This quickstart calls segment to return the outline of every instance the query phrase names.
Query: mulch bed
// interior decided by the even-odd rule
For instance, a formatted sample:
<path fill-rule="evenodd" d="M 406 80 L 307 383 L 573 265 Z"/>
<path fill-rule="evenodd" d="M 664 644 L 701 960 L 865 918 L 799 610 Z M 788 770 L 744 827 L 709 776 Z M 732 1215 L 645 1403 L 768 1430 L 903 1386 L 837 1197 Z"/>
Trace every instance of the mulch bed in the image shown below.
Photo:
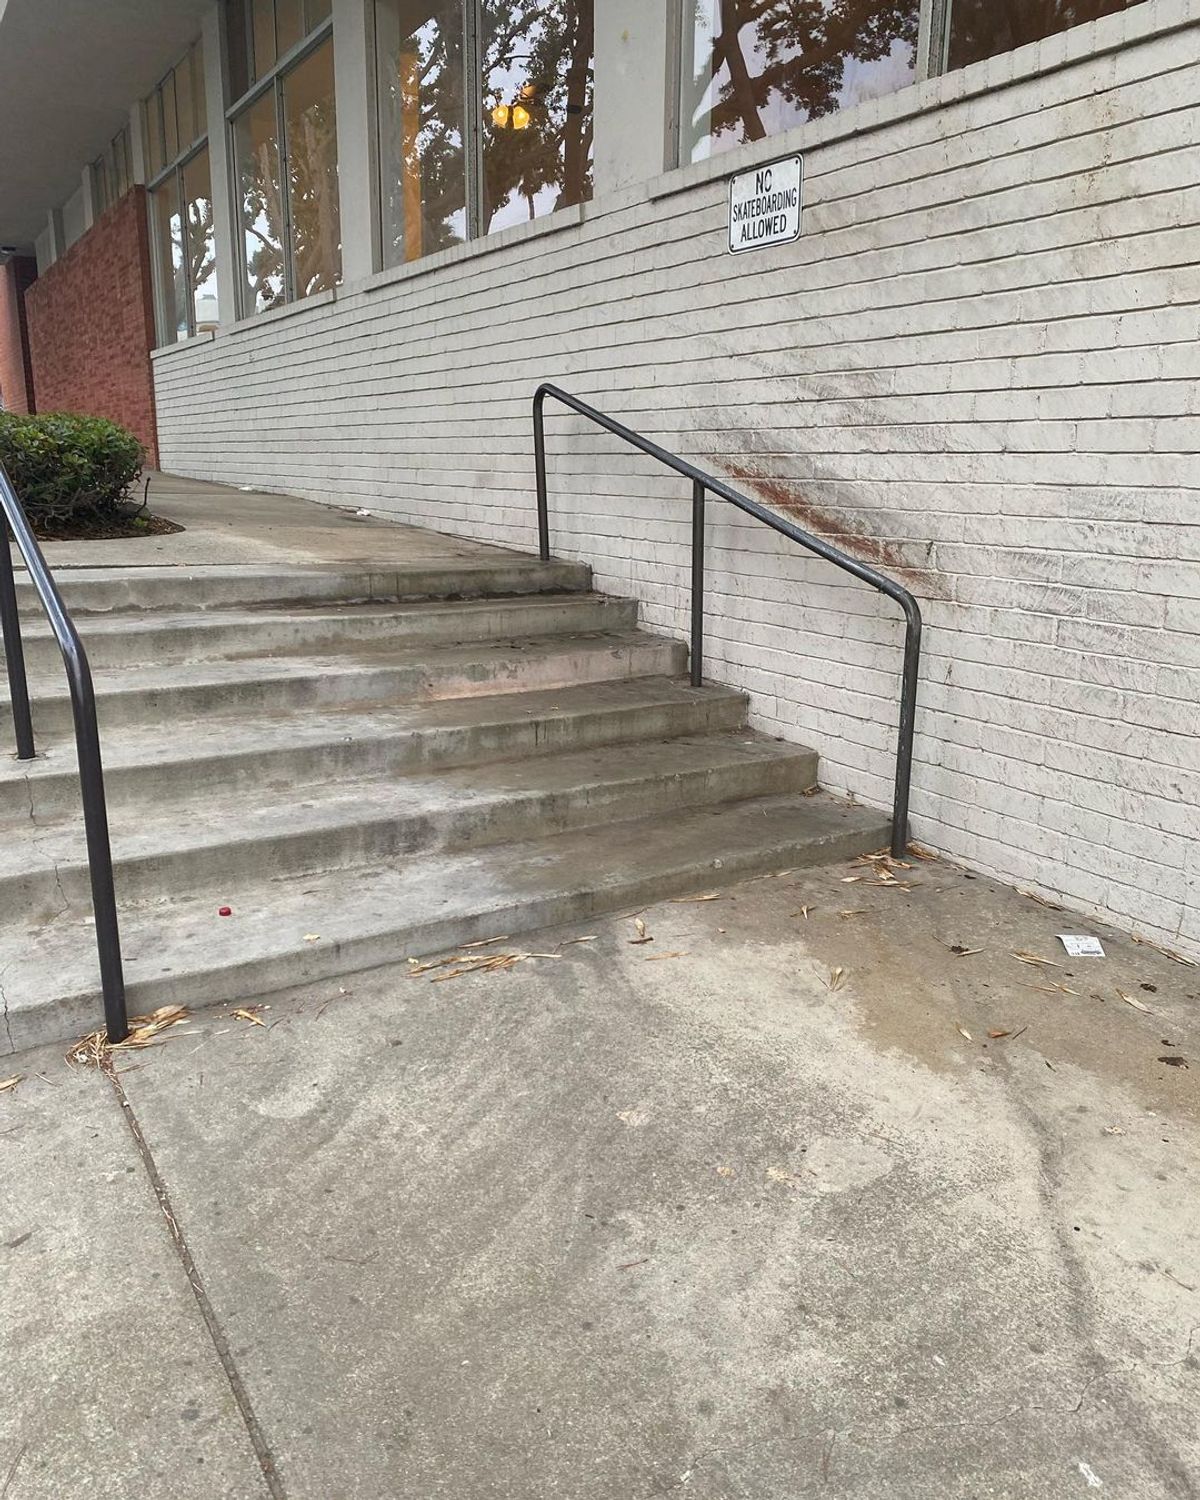
<path fill-rule="evenodd" d="M 136 537 L 168 535 L 185 531 L 184 527 L 165 518 L 144 513 L 132 516 L 104 516 L 76 517 L 58 527 L 35 522 L 33 529 L 38 540 L 49 542 L 87 540 L 127 539 Z"/>

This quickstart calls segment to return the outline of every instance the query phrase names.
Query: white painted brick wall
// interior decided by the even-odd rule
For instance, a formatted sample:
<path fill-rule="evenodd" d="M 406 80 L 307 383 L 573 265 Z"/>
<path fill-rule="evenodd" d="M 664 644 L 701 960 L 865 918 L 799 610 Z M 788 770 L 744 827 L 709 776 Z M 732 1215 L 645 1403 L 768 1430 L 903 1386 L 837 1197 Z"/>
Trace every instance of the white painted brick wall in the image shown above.
<path fill-rule="evenodd" d="M 976 867 L 1099 913 L 1184 951 L 1200 952 L 1200 466 L 1200 151 L 1200 7 L 1192 0 L 1154 1 L 1043 46 L 1040 61 L 1078 60 L 1038 74 L 1038 48 L 983 66 L 1012 83 L 854 135 L 824 121 L 808 154 L 804 237 L 794 246 L 734 259 L 724 254 L 724 180 L 708 180 L 652 202 L 644 191 L 590 206 L 584 222 L 386 284 L 343 289 L 336 302 L 231 332 L 155 360 L 159 432 L 167 469 L 372 508 L 439 529 L 527 547 L 535 543 L 529 399 L 538 380 L 550 377 L 670 447 L 704 463 L 906 580 L 922 600 L 927 627 L 913 800 L 915 836 Z M 901 632 L 892 606 L 753 523 L 712 509 L 708 672 L 750 691 L 759 727 L 818 747 L 825 785 L 882 806 L 890 797 Z M 556 551 L 592 562 L 599 587 L 640 598 L 650 628 L 685 634 L 689 521 L 686 486 L 572 417 L 551 413 L 551 503 Z M 958 100 L 972 78 L 961 74 L 922 86 L 925 98 Z M 1159 9 L 1190 24 L 1154 36 L 1149 15 Z M 1124 49 L 1083 57 L 1087 44 L 1126 34 Z"/>

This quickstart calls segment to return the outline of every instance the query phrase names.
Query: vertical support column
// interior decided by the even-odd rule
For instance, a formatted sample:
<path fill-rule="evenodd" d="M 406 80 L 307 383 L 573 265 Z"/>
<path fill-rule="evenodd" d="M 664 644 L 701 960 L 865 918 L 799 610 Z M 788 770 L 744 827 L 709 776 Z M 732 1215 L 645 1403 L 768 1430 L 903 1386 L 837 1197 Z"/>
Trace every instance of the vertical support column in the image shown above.
<path fill-rule="evenodd" d="M 343 283 L 350 285 L 371 275 L 380 264 L 379 233 L 375 181 L 375 107 L 373 25 L 373 0 L 332 0 Z"/>
<path fill-rule="evenodd" d="M 230 102 L 225 38 L 226 6 L 209 6 L 204 17 L 201 36 L 205 83 L 205 107 L 212 192 L 219 322 L 224 325 L 235 322 L 239 315 L 238 287 L 239 283 L 237 224 L 230 168 L 231 156 L 225 115 Z"/>
<path fill-rule="evenodd" d="M 674 117 L 668 81 L 675 76 L 672 53 L 676 30 L 670 0 L 603 0 L 595 5 L 595 188 L 597 196 L 657 177 L 667 167 L 668 121 Z"/>

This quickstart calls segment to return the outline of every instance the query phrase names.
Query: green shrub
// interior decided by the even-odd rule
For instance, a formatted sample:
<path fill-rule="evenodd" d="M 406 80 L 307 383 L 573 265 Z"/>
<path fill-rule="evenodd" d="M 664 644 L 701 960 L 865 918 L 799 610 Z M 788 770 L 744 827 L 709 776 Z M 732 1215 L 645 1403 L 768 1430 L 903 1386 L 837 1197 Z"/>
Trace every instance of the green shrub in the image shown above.
<path fill-rule="evenodd" d="M 78 517 L 113 515 L 141 470 L 144 454 L 141 444 L 130 431 L 107 419 L 63 413 L 22 415 L 0 412 L 0 459 L 32 523 L 57 528 Z"/>

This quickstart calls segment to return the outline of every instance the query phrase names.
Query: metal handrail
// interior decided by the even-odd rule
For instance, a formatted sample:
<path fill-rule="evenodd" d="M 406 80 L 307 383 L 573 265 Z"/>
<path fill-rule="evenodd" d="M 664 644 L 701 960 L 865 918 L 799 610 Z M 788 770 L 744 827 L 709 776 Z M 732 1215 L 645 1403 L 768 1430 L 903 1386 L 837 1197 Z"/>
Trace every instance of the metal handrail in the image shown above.
<path fill-rule="evenodd" d="M 107 1037 L 111 1043 L 124 1041 L 129 1031 L 94 687 L 85 649 L 8 476 L 0 464 L 0 512 L 7 524 L 0 524 L 0 616 L 18 758 L 25 761 L 35 758 L 35 747 L 12 559 L 7 539 L 10 528 L 63 657 L 71 697 Z"/>
<path fill-rule="evenodd" d="M 692 522 L 691 681 L 694 688 L 703 685 L 703 619 L 705 496 L 710 493 L 886 595 L 902 607 L 906 625 L 892 823 L 891 854 L 900 859 L 907 850 L 909 804 L 922 623 L 920 609 L 914 596 L 904 587 L 819 538 L 809 534 L 711 474 L 667 450 L 552 383 L 542 383 L 533 397 L 533 413 L 540 558 L 549 562 L 550 555 L 544 420 L 544 406 L 547 396 L 692 481 Z"/>

